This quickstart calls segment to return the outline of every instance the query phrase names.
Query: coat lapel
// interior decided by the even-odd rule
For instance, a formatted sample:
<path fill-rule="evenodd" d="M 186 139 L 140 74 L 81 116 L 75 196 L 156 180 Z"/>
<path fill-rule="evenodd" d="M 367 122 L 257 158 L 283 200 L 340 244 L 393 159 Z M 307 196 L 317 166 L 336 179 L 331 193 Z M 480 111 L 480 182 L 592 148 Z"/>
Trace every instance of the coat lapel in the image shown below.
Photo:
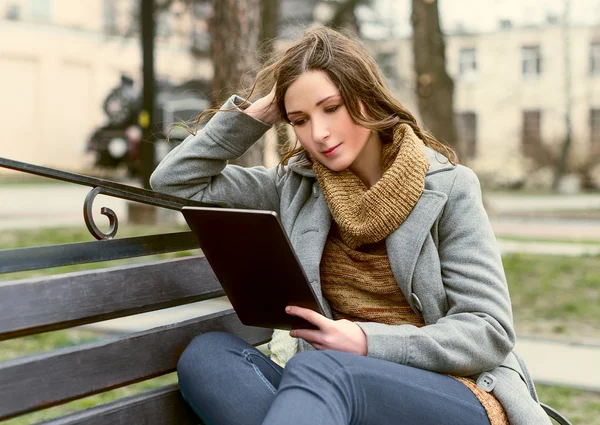
<path fill-rule="evenodd" d="M 441 192 L 425 189 L 419 200 L 407 218 L 398 229 L 388 236 L 386 240 L 386 246 L 393 274 L 407 300 L 412 304 L 412 277 L 421 248 L 435 221 L 439 216 L 447 200 L 447 195 Z"/>
<path fill-rule="evenodd" d="M 303 267 L 309 281 L 324 311 L 328 317 L 331 317 L 331 312 L 328 305 L 323 298 L 320 283 L 320 263 L 326 242 L 331 226 L 332 217 L 324 197 L 317 182 L 312 185 L 312 200 L 307 206 L 305 214 L 300 214 L 295 224 L 298 229 L 293 240 L 294 248 Z"/>

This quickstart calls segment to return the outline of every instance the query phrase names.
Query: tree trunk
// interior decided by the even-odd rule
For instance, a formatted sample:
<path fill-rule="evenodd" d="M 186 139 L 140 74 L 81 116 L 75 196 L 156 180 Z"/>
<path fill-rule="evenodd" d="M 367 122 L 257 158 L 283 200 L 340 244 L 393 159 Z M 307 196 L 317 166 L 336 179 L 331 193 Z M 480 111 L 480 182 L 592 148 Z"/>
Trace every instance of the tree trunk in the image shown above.
<path fill-rule="evenodd" d="M 439 21 L 438 0 L 412 0 L 412 13 L 414 66 L 416 78 L 416 94 L 420 116 L 425 127 L 441 142 L 451 146 L 461 158 L 463 150 L 458 140 L 453 105 L 454 85 L 453 81 L 446 71 L 445 44 Z"/>
<path fill-rule="evenodd" d="M 251 86 L 254 81 L 259 66 L 258 55 L 255 53 L 259 51 L 261 24 L 261 0 L 213 0 L 213 16 L 211 24 L 212 48 L 212 53 L 214 68 L 214 75 L 212 83 L 212 101 L 214 105 L 218 105 L 225 101 L 232 93 L 237 93 Z M 262 152 L 264 141 L 260 140 L 240 158 L 232 163 L 247 166 L 259 165 L 263 163 Z"/>
<path fill-rule="evenodd" d="M 280 8 L 280 0 L 261 0 L 261 16 L 262 20 L 261 24 L 260 45 L 260 54 L 263 65 L 271 58 L 275 51 L 275 41 L 278 35 L 278 28 Z M 277 148 L 277 154 L 279 155 L 288 149 L 290 142 L 286 128 L 287 124 L 282 122 L 275 125 L 275 132 Z"/>
<path fill-rule="evenodd" d="M 280 8 L 280 0 L 261 0 L 261 29 L 259 37 L 260 45 L 261 59 L 263 62 L 271 57 L 274 51 L 275 41 L 278 35 L 278 27 Z"/>

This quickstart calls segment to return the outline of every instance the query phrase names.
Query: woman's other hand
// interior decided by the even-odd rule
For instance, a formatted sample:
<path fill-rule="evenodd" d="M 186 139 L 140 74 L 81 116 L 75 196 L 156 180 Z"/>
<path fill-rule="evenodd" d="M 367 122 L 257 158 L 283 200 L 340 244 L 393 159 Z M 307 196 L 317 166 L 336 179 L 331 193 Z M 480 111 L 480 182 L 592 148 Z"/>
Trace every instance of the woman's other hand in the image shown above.
<path fill-rule="evenodd" d="M 258 99 L 247 108 L 245 112 L 255 118 L 267 124 L 272 125 L 280 121 L 281 121 L 281 114 L 274 100 L 275 94 L 275 88 L 274 86 L 269 94 L 263 97 Z"/>
<path fill-rule="evenodd" d="M 317 349 L 322 350 L 332 350 L 341 351 L 367 356 L 367 341 L 366 336 L 361 328 L 355 323 L 345 319 L 337 320 L 332 320 L 312 310 L 295 306 L 289 306 L 285 309 L 288 314 L 302 318 L 319 328 L 315 330 L 309 329 L 298 329 L 290 331 L 291 336 L 297 338 L 301 338 L 308 342 Z"/>

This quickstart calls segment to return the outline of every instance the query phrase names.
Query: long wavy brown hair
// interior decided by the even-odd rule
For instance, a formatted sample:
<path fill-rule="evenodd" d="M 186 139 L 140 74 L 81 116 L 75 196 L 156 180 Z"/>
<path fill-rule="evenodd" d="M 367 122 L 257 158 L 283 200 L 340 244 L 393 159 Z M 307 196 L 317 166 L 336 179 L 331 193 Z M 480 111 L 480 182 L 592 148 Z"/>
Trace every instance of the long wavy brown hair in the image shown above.
<path fill-rule="evenodd" d="M 280 58 L 275 59 L 258 74 L 255 82 L 247 95 L 247 99 L 267 95 L 275 84 L 275 101 L 283 119 L 287 121 L 287 115 L 284 100 L 285 93 L 301 74 L 310 71 L 324 71 L 338 88 L 351 118 L 357 124 L 379 132 L 384 143 L 391 141 L 394 126 L 403 123 L 410 125 L 416 135 L 422 139 L 425 145 L 444 155 L 453 164 L 458 163 L 458 157 L 452 149 L 438 141 L 428 132 L 420 128 L 415 118 L 394 96 L 386 85 L 378 66 L 356 38 L 322 26 L 317 26 L 306 30 L 300 39 L 291 45 Z M 280 165 L 284 166 L 293 156 L 302 155 L 308 159 L 305 149 L 297 144 L 282 154 Z M 198 118 L 198 124 L 202 118 L 203 114 Z"/>

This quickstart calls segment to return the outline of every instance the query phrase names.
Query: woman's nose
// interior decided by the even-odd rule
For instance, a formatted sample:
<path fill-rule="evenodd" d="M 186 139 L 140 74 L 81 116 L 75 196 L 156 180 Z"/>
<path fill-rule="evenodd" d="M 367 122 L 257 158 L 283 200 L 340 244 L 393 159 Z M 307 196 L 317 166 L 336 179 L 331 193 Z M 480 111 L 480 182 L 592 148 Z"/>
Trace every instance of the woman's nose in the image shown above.
<path fill-rule="evenodd" d="M 329 126 L 326 120 L 318 119 L 311 119 L 312 127 L 312 137 L 315 142 L 321 142 L 326 140 L 330 135 L 330 131 Z"/>

